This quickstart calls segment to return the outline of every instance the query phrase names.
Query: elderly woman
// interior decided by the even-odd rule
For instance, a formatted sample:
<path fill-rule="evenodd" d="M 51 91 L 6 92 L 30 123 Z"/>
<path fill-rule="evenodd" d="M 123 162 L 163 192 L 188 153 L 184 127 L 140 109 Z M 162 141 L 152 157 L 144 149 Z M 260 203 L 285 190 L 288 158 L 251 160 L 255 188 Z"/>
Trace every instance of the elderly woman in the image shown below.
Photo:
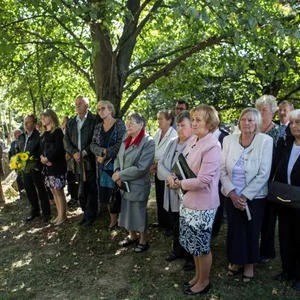
<path fill-rule="evenodd" d="M 300 208 L 291 208 L 280 206 L 278 210 L 279 228 L 279 239 L 282 268 L 282 272 L 274 278 L 280 281 L 291 280 L 296 280 L 293 285 L 294 290 L 300 291 Z M 290 127 L 292 136 L 287 136 L 286 140 L 281 139 L 278 145 L 276 152 L 273 169 L 275 172 L 274 180 L 280 182 L 300 187 L 300 109 L 292 111 L 289 115 Z"/>
<path fill-rule="evenodd" d="M 155 144 L 155 157 L 153 165 L 151 167 L 150 172 L 155 174 L 155 188 L 156 196 L 157 210 L 158 222 L 152 225 L 157 226 L 164 228 L 166 235 L 172 235 L 172 224 L 170 220 L 167 211 L 163 208 L 164 202 L 164 195 L 165 181 L 158 178 L 156 174 L 158 161 L 162 157 L 169 142 L 172 138 L 177 137 L 177 132 L 172 126 L 174 119 L 174 117 L 171 111 L 164 110 L 158 112 L 157 117 L 159 125 L 159 128 L 156 133 L 154 138 Z"/>
<path fill-rule="evenodd" d="M 113 173 L 114 161 L 115 160 L 121 145 L 123 137 L 126 131 L 125 125 L 123 121 L 115 118 L 115 109 L 112 102 L 102 100 L 98 102 L 97 107 L 98 114 L 101 118 L 102 122 L 98 123 L 95 127 L 92 140 L 90 147 L 91 151 L 95 154 L 97 162 L 97 177 L 98 195 L 100 203 L 106 203 L 110 214 L 110 223 L 108 227 L 108 231 L 111 231 L 116 228 L 118 224 L 117 219 L 117 213 L 111 213 L 109 203 L 113 188 L 115 184 L 111 177 Z"/>
<path fill-rule="evenodd" d="M 173 138 L 169 143 L 166 148 L 164 154 L 161 158 L 158 163 L 158 173 L 157 175 L 160 180 L 165 180 L 164 205 L 164 209 L 169 212 L 170 218 L 173 224 L 173 250 L 166 259 L 168 261 L 172 261 L 178 258 L 182 257 L 186 257 L 186 266 L 189 262 L 190 257 L 184 249 L 179 242 L 179 211 L 180 201 L 178 193 L 176 190 L 169 188 L 174 185 L 174 176 L 172 171 L 172 167 L 177 160 L 178 156 L 182 153 L 190 139 L 192 135 L 191 121 L 189 112 L 183 112 L 177 116 L 176 121 L 176 126 L 178 137 Z"/>
<path fill-rule="evenodd" d="M 186 191 L 180 209 L 180 244 L 187 252 L 194 256 L 194 260 L 196 269 L 196 275 L 189 281 L 183 285 L 187 288 L 184 293 L 189 295 L 198 294 L 203 294 L 209 291 L 210 287 L 209 275 L 212 263 L 212 257 L 210 245 L 213 223 L 219 202 L 218 186 L 219 182 L 221 159 L 221 146 L 217 139 L 211 134 L 217 127 L 219 123 L 217 112 L 212 106 L 206 105 L 201 105 L 191 110 L 192 130 L 195 136 L 191 138 L 183 153 L 186 159 L 188 165 L 197 177 L 184 179 L 180 181 L 177 177 L 174 181 L 174 186 Z"/>
<path fill-rule="evenodd" d="M 122 182 L 126 183 L 129 187 L 129 191 L 121 191 L 122 200 L 121 201 L 121 211 L 119 215 L 119 226 L 124 227 L 129 231 L 129 236 L 119 243 L 119 245 L 125 247 L 135 243 L 139 240 L 139 243 L 135 249 L 137 253 L 146 251 L 149 247 L 146 235 L 148 227 L 148 221 L 147 204 L 151 186 L 150 176 L 149 171 L 154 159 L 155 147 L 154 141 L 149 135 L 145 133 L 145 119 L 138 113 L 133 112 L 128 115 L 126 123 L 127 131 L 127 136 L 121 146 L 117 157 L 115 161 L 114 168 L 115 173 L 113 174 L 112 178 L 120 187 Z M 140 233 L 138 237 L 137 231 Z"/>
<path fill-rule="evenodd" d="M 260 263 L 267 263 L 271 258 L 275 258 L 275 230 L 276 226 L 277 214 L 276 209 L 274 205 L 267 202 L 266 201 L 265 206 L 264 217 L 261 232 L 261 239 L 260 254 L 261 256 Z M 261 132 L 266 134 L 273 138 L 274 149 L 276 148 L 280 135 L 279 126 L 274 123 L 273 120 L 274 115 L 277 110 L 277 105 L 276 98 L 271 95 L 264 95 L 256 100 L 256 108 L 260 111 L 261 115 L 262 122 L 261 127 Z M 275 151 L 272 152 L 275 153 Z"/>
<path fill-rule="evenodd" d="M 267 183 L 270 175 L 272 160 L 273 142 L 272 138 L 265 134 L 260 133 L 261 117 L 260 112 L 254 108 L 247 108 L 242 111 L 238 123 L 241 133 L 228 136 L 224 138 L 222 156 L 221 178 L 222 186 L 222 192 L 226 196 L 225 203 L 228 221 L 227 244 L 227 255 L 230 263 L 228 271 L 229 276 L 237 275 L 240 271 L 244 270 L 242 279 L 245 283 L 250 282 L 254 275 L 253 264 L 259 261 L 260 257 L 259 248 L 259 236 L 263 219 L 265 200 L 268 190 Z M 247 216 L 246 211 L 249 210 L 252 220 Z"/>

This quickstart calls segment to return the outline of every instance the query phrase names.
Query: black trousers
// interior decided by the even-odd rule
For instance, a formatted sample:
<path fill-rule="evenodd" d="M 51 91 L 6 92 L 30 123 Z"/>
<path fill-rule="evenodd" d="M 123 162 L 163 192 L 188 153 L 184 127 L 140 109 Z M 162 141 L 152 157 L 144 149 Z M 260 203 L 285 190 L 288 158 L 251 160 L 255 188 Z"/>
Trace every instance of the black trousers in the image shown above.
<path fill-rule="evenodd" d="M 76 175 L 71 171 L 67 171 L 67 187 L 68 193 L 71 197 L 71 199 L 79 200 L 78 199 L 78 188 L 79 186 L 77 181 L 76 180 Z"/>
<path fill-rule="evenodd" d="M 275 258 L 276 254 L 275 249 L 275 233 L 277 218 L 277 209 L 276 205 L 273 204 L 266 201 L 265 206 L 263 222 L 262 226 L 261 235 L 260 253 L 261 257 L 274 258 Z"/>
<path fill-rule="evenodd" d="M 23 176 L 22 176 L 18 174 L 16 180 L 18 188 L 18 191 L 21 192 L 24 188 Z"/>
<path fill-rule="evenodd" d="M 155 190 L 156 194 L 157 212 L 159 226 L 169 230 L 170 229 L 174 228 L 173 227 L 171 220 L 170 220 L 168 212 L 164 209 L 163 205 L 164 201 L 164 197 L 165 181 L 162 181 L 158 179 L 157 174 L 155 174 Z"/>
<path fill-rule="evenodd" d="M 43 174 L 39 171 L 32 171 L 28 173 L 23 173 L 23 180 L 27 196 L 29 201 L 31 205 L 31 213 L 34 215 L 39 215 L 40 213 L 40 206 L 42 210 L 43 216 L 49 216 L 51 213 L 50 205 L 48 195 L 45 187 Z"/>
<path fill-rule="evenodd" d="M 84 216 L 86 220 L 93 220 L 96 218 L 98 206 L 97 196 L 96 175 L 95 171 L 93 170 L 89 170 L 91 171 L 86 171 L 86 181 L 82 183 L 80 181 L 80 174 L 76 174 L 78 182 L 83 185 L 82 189 L 80 188 L 81 191 L 79 197 L 80 205 L 82 209 L 84 212 Z"/>
<path fill-rule="evenodd" d="M 187 264 L 188 263 L 194 263 L 193 256 L 184 249 L 180 244 L 179 240 L 179 236 L 180 232 L 179 227 L 180 222 L 179 221 L 179 212 L 173 212 L 169 211 L 169 218 L 173 224 L 173 252 L 177 257 L 181 257 L 185 258 Z"/>
<path fill-rule="evenodd" d="M 280 255 L 281 255 L 282 267 L 283 271 L 289 274 L 290 277 L 295 279 L 300 280 L 300 209 L 286 208 L 282 206 L 278 207 L 279 233 Z"/>
<path fill-rule="evenodd" d="M 221 228 L 221 226 L 224 222 L 224 201 L 225 197 L 222 193 L 219 185 L 219 193 L 220 205 L 217 210 L 213 225 L 212 232 L 212 236 L 215 237 L 218 235 Z"/>

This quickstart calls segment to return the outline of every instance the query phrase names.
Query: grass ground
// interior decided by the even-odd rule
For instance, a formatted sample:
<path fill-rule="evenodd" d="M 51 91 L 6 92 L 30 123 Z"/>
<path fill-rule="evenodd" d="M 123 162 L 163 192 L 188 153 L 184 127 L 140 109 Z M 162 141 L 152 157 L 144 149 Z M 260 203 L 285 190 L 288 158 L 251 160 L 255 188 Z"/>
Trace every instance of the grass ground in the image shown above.
<path fill-rule="evenodd" d="M 102 213 L 93 228 L 79 227 L 77 224 L 81 217 L 80 209 L 70 211 L 68 215 L 68 221 L 58 229 L 49 224 L 45 224 L 38 220 L 27 223 L 21 220 L 29 210 L 29 205 L 19 200 L 8 202 L 0 212 L 0 299 L 130 299 L 160 299 L 173 300 L 198 298 L 210 299 L 300 299 L 300 293 L 291 289 L 290 284 L 281 284 L 272 278 L 280 269 L 279 259 L 275 259 L 267 265 L 255 265 L 255 281 L 249 284 L 243 284 L 239 277 L 233 278 L 226 276 L 227 261 L 225 248 L 226 226 L 223 226 L 220 234 L 212 243 L 214 259 L 211 275 L 211 280 L 213 287 L 209 293 L 201 297 L 197 296 L 185 296 L 183 292 L 182 283 L 192 278 L 193 273 L 183 271 L 182 267 L 184 262 L 180 259 L 169 264 L 165 259 L 171 248 L 171 238 L 164 237 L 158 229 L 150 229 L 150 248 L 147 252 L 139 254 L 133 252 L 131 248 L 126 249 L 118 247 L 118 242 L 126 236 L 126 232 L 120 229 L 109 234 L 106 230 L 108 223 L 107 213 Z M 150 224 L 155 218 L 155 203 L 152 197 L 149 202 Z"/>

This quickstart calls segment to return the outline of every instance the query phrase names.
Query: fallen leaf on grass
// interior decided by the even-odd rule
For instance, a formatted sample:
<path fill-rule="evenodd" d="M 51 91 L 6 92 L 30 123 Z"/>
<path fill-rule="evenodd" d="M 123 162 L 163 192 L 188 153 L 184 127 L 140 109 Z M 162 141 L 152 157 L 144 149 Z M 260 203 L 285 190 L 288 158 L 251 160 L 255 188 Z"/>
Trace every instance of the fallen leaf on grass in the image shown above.
<path fill-rule="evenodd" d="M 51 261 L 50 259 L 46 259 L 46 263 L 48 264 L 52 262 Z"/>
<path fill-rule="evenodd" d="M 174 284 L 174 287 L 177 288 L 178 288 L 179 285 L 178 284 Z"/>
<path fill-rule="evenodd" d="M 235 278 L 237 279 L 233 279 L 238 282 L 241 280 L 239 279 Z"/>
<path fill-rule="evenodd" d="M 62 266 L 63 269 L 68 270 L 70 268 L 66 265 Z"/>
<path fill-rule="evenodd" d="M 76 256 L 78 254 L 74 252 L 73 251 L 73 256 Z"/>
<path fill-rule="evenodd" d="M 164 269 L 168 271 L 169 269 L 169 267 L 167 267 Z"/>
<path fill-rule="evenodd" d="M 146 258 L 146 261 L 150 261 L 150 258 Z"/>
<path fill-rule="evenodd" d="M 78 262 L 74 262 L 74 265 L 78 265 L 79 263 Z"/>

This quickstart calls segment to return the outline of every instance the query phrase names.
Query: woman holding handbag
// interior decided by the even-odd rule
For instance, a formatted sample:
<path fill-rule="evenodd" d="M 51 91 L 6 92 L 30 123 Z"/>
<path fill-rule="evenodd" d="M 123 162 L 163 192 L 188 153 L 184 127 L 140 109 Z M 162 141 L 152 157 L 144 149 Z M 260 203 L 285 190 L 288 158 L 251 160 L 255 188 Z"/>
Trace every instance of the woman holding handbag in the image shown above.
<path fill-rule="evenodd" d="M 138 113 L 133 112 L 128 115 L 126 122 L 127 134 L 121 145 L 119 152 L 114 165 L 114 172 L 112 179 L 120 186 L 128 186 L 121 191 L 122 198 L 121 203 L 121 211 L 119 215 L 119 225 L 129 231 L 129 236 L 120 242 L 119 245 L 125 247 L 134 244 L 139 241 L 137 246 L 134 251 L 138 253 L 146 251 L 149 247 L 147 240 L 148 219 L 147 204 L 151 186 L 149 170 L 153 162 L 155 150 L 155 144 L 153 138 L 148 135 L 145 131 L 145 119 Z"/>
<path fill-rule="evenodd" d="M 300 292 L 300 206 L 291 208 L 286 205 L 282 205 L 278 204 L 279 236 L 280 251 L 282 266 L 282 272 L 275 276 L 275 279 L 282 282 L 286 280 L 296 280 L 293 284 L 294 289 Z M 273 168 L 275 174 L 272 177 L 275 181 L 291 185 L 300 187 L 300 109 L 292 111 L 289 115 L 290 127 L 292 136 L 288 136 L 284 138 L 280 139 L 276 152 Z"/>
<path fill-rule="evenodd" d="M 112 210 L 109 203 L 112 193 L 115 184 L 111 177 L 113 173 L 114 162 L 122 142 L 123 137 L 126 131 L 125 125 L 123 121 L 115 118 L 115 109 L 113 104 L 109 101 L 102 100 L 98 102 L 97 107 L 98 114 L 102 120 L 102 122 L 98 123 L 95 127 L 93 135 L 92 142 L 90 146 L 91 152 L 95 154 L 96 158 L 97 176 L 96 175 L 99 201 L 106 204 L 110 213 L 110 223 L 108 227 L 108 231 L 111 231 L 116 228 L 118 224 L 117 219 L 117 211 Z"/>

